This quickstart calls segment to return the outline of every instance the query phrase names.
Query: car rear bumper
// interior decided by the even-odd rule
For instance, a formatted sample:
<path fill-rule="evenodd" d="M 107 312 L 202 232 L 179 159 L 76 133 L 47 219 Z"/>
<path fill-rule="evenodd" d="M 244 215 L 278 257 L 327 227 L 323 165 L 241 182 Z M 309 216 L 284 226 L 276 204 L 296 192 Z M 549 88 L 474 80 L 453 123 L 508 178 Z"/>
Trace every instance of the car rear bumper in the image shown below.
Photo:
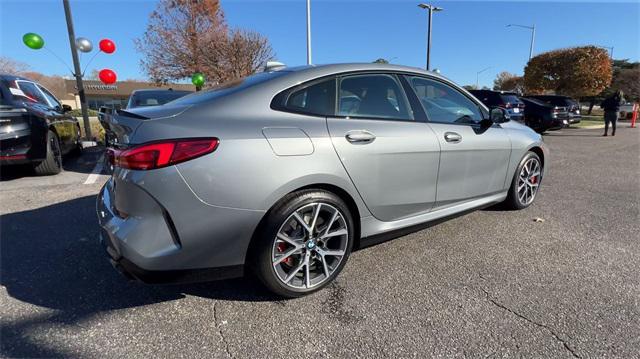
<path fill-rule="evenodd" d="M 194 195 L 173 166 L 161 169 L 150 171 L 132 171 L 116 169 L 112 178 L 105 185 L 98 196 L 96 208 L 101 228 L 101 240 L 114 267 L 129 277 L 148 283 L 175 283 L 194 282 L 242 276 L 247 251 L 254 231 L 265 212 L 213 206 L 205 204 Z"/>
<path fill-rule="evenodd" d="M 46 156 L 46 146 L 40 141 L 34 141 L 31 130 L 28 129 L 8 133 L 0 134 L 0 165 L 26 164 L 35 161 L 42 161 Z"/>

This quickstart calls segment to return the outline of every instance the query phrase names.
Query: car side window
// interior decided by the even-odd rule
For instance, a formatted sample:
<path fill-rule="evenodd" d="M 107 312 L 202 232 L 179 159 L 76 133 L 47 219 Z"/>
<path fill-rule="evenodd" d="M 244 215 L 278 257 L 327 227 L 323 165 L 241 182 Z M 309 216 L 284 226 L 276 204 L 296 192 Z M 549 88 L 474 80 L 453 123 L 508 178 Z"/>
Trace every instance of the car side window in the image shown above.
<path fill-rule="evenodd" d="M 49 104 L 44 96 L 34 83 L 25 81 L 16 81 L 19 88 L 24 94 L 27 100 L 34 103 L 39 103 L 48 107 L 49 107 Z"/>
<path fill-rule="evenodd" d="M 62 105 L 60 103 L 55 97 L 54 95 L 50 93 L 47 89 L 41 86 L 38 86 L 39 88 L 51 104 L 52 105 L 54 109 L 58 109 L 58 110 L 62 109 Z"/>
<path fill-rule="evenodd" d="M 483 118 L 482 114 L 478 105 L 463 94 L 457 90 L 441 82 L 421 77 L 410 77 L 410 83 L 424 108 L 430 122 L 466 124 L 478 124 Z"/>
<path fill-rule="evenodd" d="M 335 99 L 335 78 L 330 79 L 296 88 L 289 92 L 285 99 L 284 110 L 288 110 L 294 112 L 325 116 L 329 115 L 333 115 Z"/>
<path fill-rule="evenodd" d="M 351 117 L 376 118 L 388 120 L 413 120 L 413 114 L 401 85 L 398 80 L 394 75 L 386 74 L 368 74 L 360 75 L 346 76 L 340 79 L 338 113 L 339 116 Z"/>

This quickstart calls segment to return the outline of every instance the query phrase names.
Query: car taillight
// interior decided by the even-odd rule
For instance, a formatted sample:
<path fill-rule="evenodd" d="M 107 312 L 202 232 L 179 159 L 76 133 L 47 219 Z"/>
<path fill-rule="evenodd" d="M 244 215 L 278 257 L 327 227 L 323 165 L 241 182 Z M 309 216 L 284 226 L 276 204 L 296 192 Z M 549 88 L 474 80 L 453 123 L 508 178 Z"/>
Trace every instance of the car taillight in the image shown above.
<path fill-rule="evenodd" d="M 137 170 L 147 170 L 165 167 L 193 159 L 215 151 L 220 141 L 216 138 L 197 139 L 187 139 L 169 140 L 144 144 L 129 149 L 123 150 L 109 149 L 108 158 L 113 165 L 123 168 Z"/>

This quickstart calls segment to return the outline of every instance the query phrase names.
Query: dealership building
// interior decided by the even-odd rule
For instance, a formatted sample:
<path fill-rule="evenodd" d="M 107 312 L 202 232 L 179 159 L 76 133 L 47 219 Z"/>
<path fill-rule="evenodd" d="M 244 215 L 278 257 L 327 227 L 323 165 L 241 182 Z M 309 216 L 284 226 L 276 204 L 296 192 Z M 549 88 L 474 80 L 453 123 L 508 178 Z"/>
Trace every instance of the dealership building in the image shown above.
<path fill-rule="evenodd" d="M 195 91 L 195 86 L 188 84 L 175 84 L 159 85 L 155 83 L 132 81 L 119 81 L 110 85 L 106 85 L 99 81 L 84 80 L 83 83 L 88 106 L 90 109 L 97 110 L 102 106 L 117 108 L 125 108 L 130 95 L 134 90 L 145 89 L 163 89 L 186 90 Z M 65 84 L 65 94 L 61 96 L 60 100 L 74 109 L 80 108 L 80 101 L 75 80 L 64 80 Z"/>

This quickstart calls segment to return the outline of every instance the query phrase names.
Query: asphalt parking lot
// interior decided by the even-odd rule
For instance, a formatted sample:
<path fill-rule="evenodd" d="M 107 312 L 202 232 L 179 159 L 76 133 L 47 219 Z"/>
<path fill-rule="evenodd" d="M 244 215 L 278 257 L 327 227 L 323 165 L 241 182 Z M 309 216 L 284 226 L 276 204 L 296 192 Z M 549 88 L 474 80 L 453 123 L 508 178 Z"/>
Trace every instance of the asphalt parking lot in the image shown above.
<path fill-rule="evenodd" d="M 148 286 L 127 281 L 110 267 L 100 247 L 94 206 L 96 194 L 108 176 L 93 174 L 100 152 L 92 151 L 67 163 L 65 172 L 55 177 L 34 177 L 25 171 L 3 171 L 0 185 L 1 267 L 0 316 L 2 355 L 9 357 L 195 357 L 237 358 L 298 357 L 576 357 L 638 357 L 640 352 L 640 214 L 640 131 L 622 123 L 616 137 L 600 137 L 601 130 L 566 129 L 544 136 L 552 152 L 551 167 L 535 205 L 523 211 L 507 212 L 493 208 L 477 211 L 431 227 L 354 253 L 343 273 L 331 287 L 311 296 L 294 300 L 280 300 L 267 294 L 250 278 L 184 286 Z"/>

